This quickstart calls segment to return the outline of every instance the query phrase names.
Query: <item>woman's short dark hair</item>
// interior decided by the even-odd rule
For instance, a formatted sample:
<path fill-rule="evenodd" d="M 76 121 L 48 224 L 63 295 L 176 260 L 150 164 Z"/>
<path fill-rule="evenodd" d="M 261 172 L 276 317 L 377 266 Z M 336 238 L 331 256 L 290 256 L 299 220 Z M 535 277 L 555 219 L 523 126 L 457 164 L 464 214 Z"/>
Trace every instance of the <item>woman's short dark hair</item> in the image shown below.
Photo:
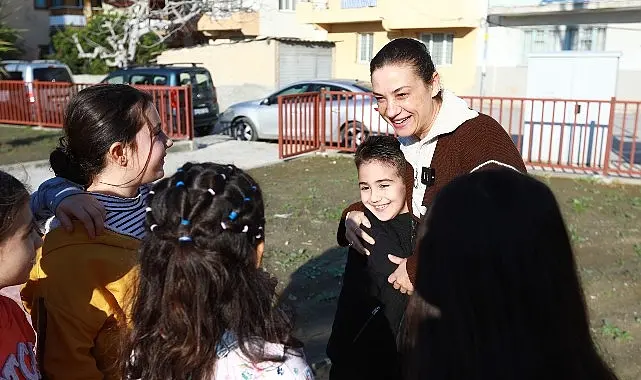
<path fill-rule="evenodd" d="M 546 185 L 531 177 L 508 169 L 481 171 L 455 179 L 438 194 L 419 233 L 419 258 L 416 288 L 408 309 L 409 343 L 408 350 L 410 379 L 577 379 L 617 379 L 597 352 L 591 336 L 584 295 L 577 272 L 570 240 L 558 205 L 552 192 Z M 427 304 L 437 308 L 438 312 L 426 316 Z"/>
<path fill-rule="evenodd" d="M 375 161 L 391 166 L 395 169 L 400 177 L 403 178 L 407 164 L 404 155 L 400 148 L 400 143 L 398 139 L 391 135 L 372 135 L 363 141 L 356 150 L 354 159 L 357 170 L 364 163 Z"/>
<path fill-rule="evenodd" d="M 18 215 L 29 200 L 29 194 L 23 183 L 11 175 L 3 171 L 0 171 L 0 242 L 7 238 L 15 229 L 15 222 Z"/>
<path fill-rule="evenodd" d="M 196 164 L 187 163 L 173 176 L 157 182 L 148 200 L 147 227 L 149 231 L 143 240 L 139 257 L 140 271 L 132 308 L 132 329 L 126 340 L 121 364 L 124 378 L 161 379 L 208 379 L 212 377 L 217 355 L 217 347 L 225 331 L 234 334 L 244 355 L 255 363 L 266 360 L 281 361 L 283 357 L 270 355 L 263 350 L 262 342 L 280 343 L 291 346 L 295 343 L 290 336 L 291 322 L 287 315 L 274 305 L 276 280 L 257 266 L 257 246 L 264 240 L 265 228 L 264 204 L 261 189 L 252 177 L 234 166 L 210 163 Z"/>
<path fill-rule="evenodd" d="M 148 123 L 145 113 L 148 107 L 152 102 L 152 97 L 148 94 L 128 85 L 118 84 L 102 84 L 83 89 L 71 99 L 66 111 L 64 119 L 64 135 L 60 140 L 59 146 L 51 153 L 50 164 L 56 175 L 67 179 L 82 185 L 89 185 L 95 176 L 103 170 L 106 164 L 105 159 L 110 147 L 113 143 L 120 142 L 134 147 L 135 137 L 139 130 Z"/>
<path fill-rule="evenodd" d="M 429 52 L 425 44 L 417 39 L 409 38 L 397 38 L 386 44 L 374 57 L 370 63 L 370 76 L 376 70 L 388 65 L 409 65 L 414 69 L 417 76 L 423 80 L 426 85 L 431 85 L 435 70 L 435 66 L 432 60 Z"/>

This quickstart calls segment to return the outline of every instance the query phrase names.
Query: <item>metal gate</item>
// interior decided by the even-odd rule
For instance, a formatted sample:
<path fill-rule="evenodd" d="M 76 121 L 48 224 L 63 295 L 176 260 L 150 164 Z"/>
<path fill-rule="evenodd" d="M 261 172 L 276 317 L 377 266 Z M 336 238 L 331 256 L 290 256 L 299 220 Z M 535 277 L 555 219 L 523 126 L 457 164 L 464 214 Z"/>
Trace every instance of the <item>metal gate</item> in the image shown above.
<path fill-rule="evenodd" d="M 284 159 L 310 152 L 316 151 L 320 148 L 321 144 L 319 129 L 319 119 L 320 93 L 304 93 L 302 94 L 287 95 L 278 97 L 278 114 L 279 158 Z"/>

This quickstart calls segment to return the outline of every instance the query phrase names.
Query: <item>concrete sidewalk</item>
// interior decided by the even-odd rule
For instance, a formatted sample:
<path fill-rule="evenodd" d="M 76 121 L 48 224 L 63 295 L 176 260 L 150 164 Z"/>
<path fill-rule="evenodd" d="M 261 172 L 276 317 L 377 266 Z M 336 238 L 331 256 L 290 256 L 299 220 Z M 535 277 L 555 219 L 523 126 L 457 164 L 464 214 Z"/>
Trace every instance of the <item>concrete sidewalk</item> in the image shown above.
<path fill-rule="evenodd" d="M 165 162 L 165 176 L 170 176 L 181 166 L 187 162 L 214 162 L 228 164 L 233 164 L 243 169 L 249 169 L 272 164 L 280 162 L 278 155 L 278 144 L 263 142 L 248 142 L 232 140 L 228 137 L 214 135 L 195 139 L 193 143 L 195 147 L 189 150 L 186 144 L 177 144 L 169 150 Z M 1 166 L 0 170 L 8 172 L 31 187 L 30 191 L 35 191 L 42 182 L 54 176 L 47 160 Z"/>

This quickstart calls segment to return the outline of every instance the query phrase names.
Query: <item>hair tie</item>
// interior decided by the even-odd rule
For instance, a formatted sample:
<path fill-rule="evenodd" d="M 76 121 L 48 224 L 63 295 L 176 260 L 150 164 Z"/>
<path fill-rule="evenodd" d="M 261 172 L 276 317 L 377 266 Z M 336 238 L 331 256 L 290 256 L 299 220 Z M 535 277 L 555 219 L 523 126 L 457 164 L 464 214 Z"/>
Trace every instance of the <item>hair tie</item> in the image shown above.
<path fill-rule="evenodd" d="M 178 181 L 175 186 L 178 187 L 184 187 L 185 185 L 186 184 L 182 181 Z"/>
<path fill-rule="evenodd" d="M 248 228 L 249 229 L 247 225 L 246 224 L 243 228 L 242 232 L 244 233 L 248 232 Z"/>
<path fill-rule="evenodd" d="M 238 213 L 235 211 L 231 211 L 229 215 L 229 219 L 233 221 L 234 220 L 238 217 Z"/>
<path fill-rule="evenodd" d="M 189 236 L 182 236 L 178 238 L 178 241 L 181 242 L 191 242 L 193 241 L 191 237 Z"/>
<path fill-rule="evenodd" d="M 150 207 L 148 207 L 144 210 L 147 212 L 151 212 L 152 210 L 152 208 Z"/>
<path fill-rule="evenodd" d="M 181 219 L 181 220 L 180 224 L 185 226 L 189 226 L 190 225 L 190 221 L 186 219 Z"/>
<path fill-rule="evenodd" d="M 225 222 L 221 222 L 221 228 L 224 230 L 228 229 L 228 227 L 226 223 Z"/>
<path fill-rule="evenodd" d="M 212 188 L 209 188 L 207 191 L 213 196 L 215 196 L 216 193 L 215 192 Z"/>
<path fill-rule="evenodd" d="M 158 227 L 158 226 L 157 224 L 153 224 L 150 226 L 150 230 L 153 232 L 156 227 Z"/>

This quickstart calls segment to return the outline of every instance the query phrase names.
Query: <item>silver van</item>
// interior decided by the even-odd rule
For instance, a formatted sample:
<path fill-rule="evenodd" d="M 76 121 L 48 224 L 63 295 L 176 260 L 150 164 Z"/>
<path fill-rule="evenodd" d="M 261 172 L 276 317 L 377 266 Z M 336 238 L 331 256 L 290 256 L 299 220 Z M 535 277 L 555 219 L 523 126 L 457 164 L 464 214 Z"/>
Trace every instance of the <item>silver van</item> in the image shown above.
<path fill-rule="evenodd" d="M 40 110 L 48 112 L 59 112 L 68 101 L 70 96 L 73 92 L 74 82 L 72 72 L 66 64 L 53 60 L 36 60 L 32 61 L 22 60 L 6 60 L 1 63 L 3 70 L 2 79 L 6 80 L 19 81 L 25 82 L 24 87 L 8 86 L 9 90 L 4 89 L 0 95 L 0 102 L 9 101 L 5 98 L 10 98 L 12 102 L 21 102 L 25 100 L 32 105 L 38 101 L 41 105 Z M 34 91 L 33 81 L 62 83 L 65 84 L 61 86 L 49 87 L 45 86 Z"/>

